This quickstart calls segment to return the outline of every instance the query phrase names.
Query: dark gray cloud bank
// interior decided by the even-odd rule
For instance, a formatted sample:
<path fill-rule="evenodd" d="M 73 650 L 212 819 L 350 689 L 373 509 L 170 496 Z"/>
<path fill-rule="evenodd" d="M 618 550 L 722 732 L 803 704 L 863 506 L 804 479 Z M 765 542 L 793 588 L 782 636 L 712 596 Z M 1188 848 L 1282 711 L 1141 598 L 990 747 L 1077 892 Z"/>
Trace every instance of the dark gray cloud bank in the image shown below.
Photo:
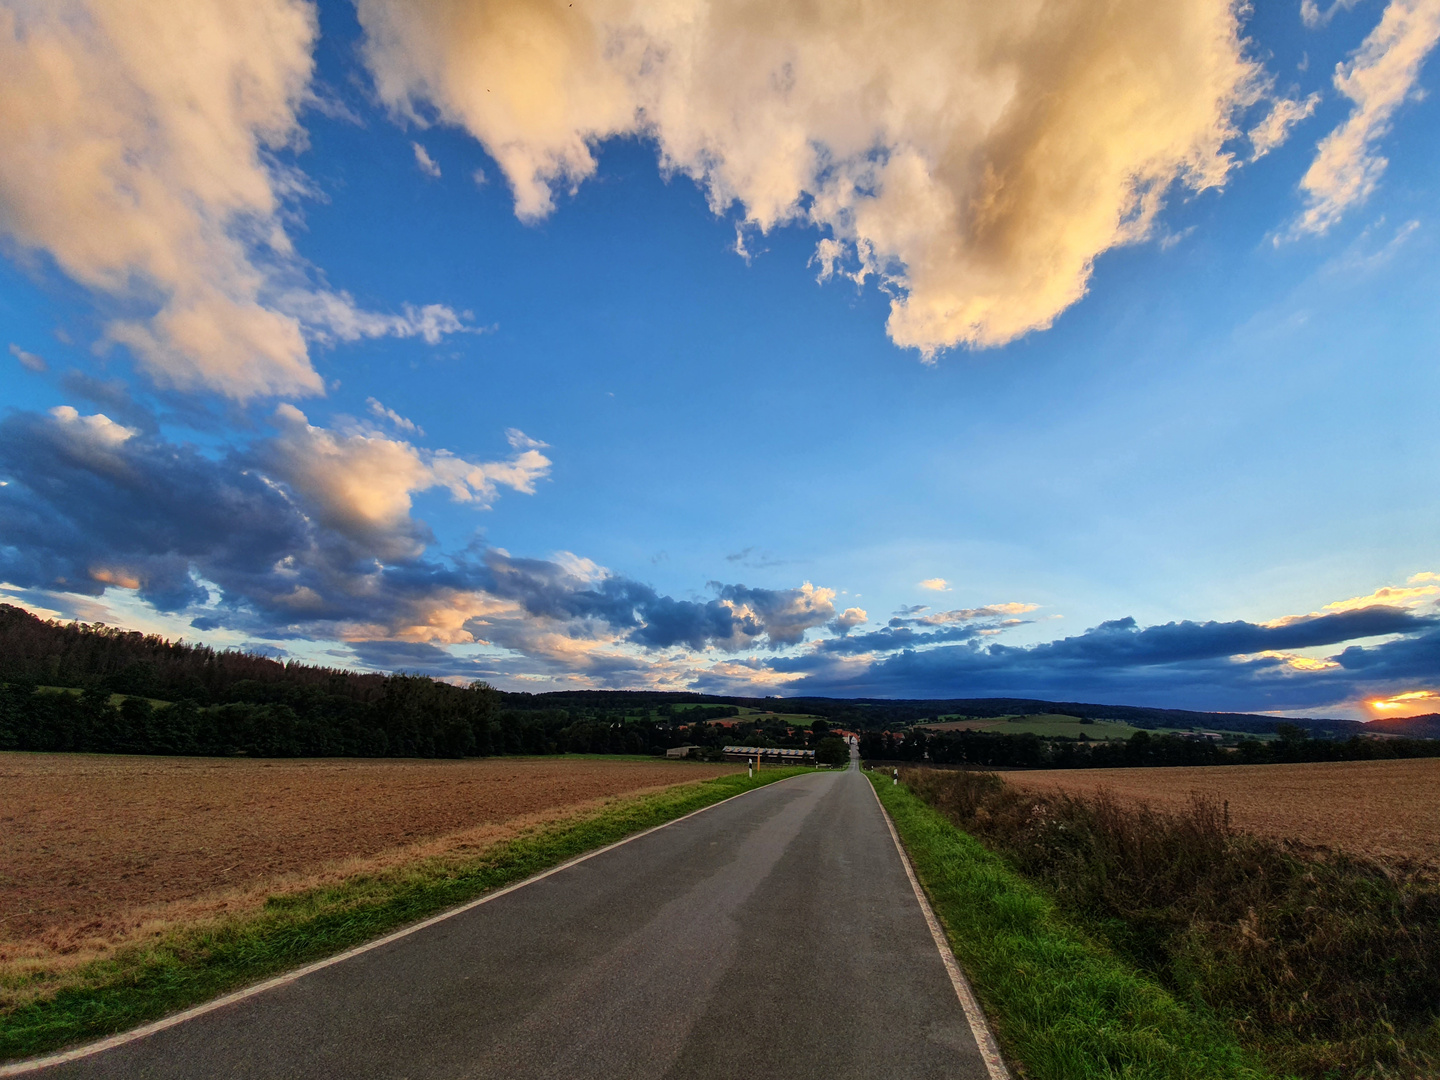
<path fill-rule="evenodd" d="M 16 413 L 0 426 L 0 578 L 16 586 L 97 596 L 116 583 L 134 583 L 141 598 L 164 612 L 187 612 L 213 600 L 201 580 L 219 588 L 218 602 L 193 619 L 197 630 L 234 627 L 263 636 L 324 638 L 348 622 L 404 627 L 455 594 L 476 593 L 513 602 L 528 616 L 557 622 L 577 635 L 602 626 L 647 649 L 780 647 L 799 643 L 807 630 L 834 617 L 834 608 L 795 589 L 775 590 L 712 582 L 713 600 L 675 599 L 641 582 L 615 575 L 586 576 L 554 561 L 514 557 L 495 548 L 467 551 L 446 560 L 428 556 L 434 539 L 422 522 L 407 518 L 390 531 L 418 541 L 419 557 L 396 555 L 406 547 L 369 529 L 327 525 L 304 497 L 273 477 L 285 472 L 272 442 L 213 455 L 142 432 L 84 423 L 85 418 Z M 476 636 L 494 637 L 477 622 Z"/>
<path fill-rule="evenodd" d="M 1244 622 L 1181 622 L 1140 628 L 1131 617 L 1107 622 L 1077 635 L 1023 648 L 976 640 L 924 649 L 904 647 L 853 672 L 836 665 L 823 647 L 807 655 L 775 658 L 773 668 L 805 676 L 798 692 L 858 696 L 966 697 L 1015 696 L 1229 710 L 1286 710 L 1324 707 L 1370 694 L 1434 685 L 1440 678 L 1440 616 L 1377 605 L 1366 609 L 1306 617 L 1276 627 Z M 1352 645 L 1327 656 L 1335 666 L 1317 670 L 1295 670 L 1284 657 L 1254 655 L 1340 645 L 1356 639 L 1400 635 L 1372 646 Z"/>
<path fill-rule="evenodd" d="M 0 426 L 0 579 L 22 589 L 96 596 L 121 584 L 161 611 L 190 615 L 197 630 L 231 627 L 258 639 L 335 639 L 343 627 L 378 626 L 374 639 L 336 649 L 338 661 L 497 680 L 578 672 L 602 686 L 654 685 L 661 667 L 669 684 L 734 692 L 779 673 L 794 679 L 767 692 L 906 697 L 1022 696 L 1240 710 L 1319 708 L 1371 694 L 1435 686 L 1440 680 L 1440 614 L 1383 606 L 1297 618 L 1279 625 L 1187 621 L 1143 628 L 1127 617 L 1045 644 L 1014 648 L 994 635 L 1021 622 L 999 607 L 925 615 L 908 608 L 875 630 L 854 629 L 823 590 L 757 588 L 711 581 L 708 598 L 684 599 L 662 594 L 648 584 L 579 563 L 518 557 L 488 546 L 438 558 L 424 522 L 408 518 L 396 525 L 413 546 L 334 524 L 284 481 L 274 442 L 209 451 L 167 440 L 140 422 L 128 430 L 71 412 L 53 415 L 13 413 Z M 475 658 L 458 656 L 430 641 L 395 639 L 459 597 L 477 596 L 500 611 L 467 616 L 463 629 L 506 652 Z M 1298 670 L 1282 658 L 1255 654 L 1321 649 L 1334 663 L 1319 670 Z M 543 644 L 543 635 L 633 647 L 568 653 Z M 721 671 L 705 667 L 716 656 L 728 660 Z"/>

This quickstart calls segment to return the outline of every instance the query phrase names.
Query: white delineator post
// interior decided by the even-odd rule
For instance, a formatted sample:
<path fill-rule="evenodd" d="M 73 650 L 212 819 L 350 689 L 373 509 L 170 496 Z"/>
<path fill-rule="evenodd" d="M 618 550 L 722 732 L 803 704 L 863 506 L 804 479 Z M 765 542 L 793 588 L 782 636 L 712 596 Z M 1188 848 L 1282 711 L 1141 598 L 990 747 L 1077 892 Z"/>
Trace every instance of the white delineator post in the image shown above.
<path fill-rule="evenodd" d="M 754 759 L 752 758 L 747 759 L 747 778 L 753 778 L 754 772 Z"/>
<path fill-rule="evenodd" d="M 893 771 L 892 786 L 898 785 L 898 766 Z"/>

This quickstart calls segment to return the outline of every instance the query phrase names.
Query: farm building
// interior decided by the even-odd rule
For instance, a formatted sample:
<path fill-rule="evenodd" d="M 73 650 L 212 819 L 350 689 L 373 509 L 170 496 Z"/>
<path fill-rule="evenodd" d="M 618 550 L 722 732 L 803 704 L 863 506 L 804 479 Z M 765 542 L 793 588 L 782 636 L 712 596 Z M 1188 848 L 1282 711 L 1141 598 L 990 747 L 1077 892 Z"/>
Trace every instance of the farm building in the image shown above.
<path fill-rule="evenodd" d="M 816 752 L 809 750 L 782 748 L 765 748 L 749 746 L 727 746 L 722 749 L 725 757 L 730 760 L 743 760 L 756 757 L 762 760 L 812 762 Z"/>

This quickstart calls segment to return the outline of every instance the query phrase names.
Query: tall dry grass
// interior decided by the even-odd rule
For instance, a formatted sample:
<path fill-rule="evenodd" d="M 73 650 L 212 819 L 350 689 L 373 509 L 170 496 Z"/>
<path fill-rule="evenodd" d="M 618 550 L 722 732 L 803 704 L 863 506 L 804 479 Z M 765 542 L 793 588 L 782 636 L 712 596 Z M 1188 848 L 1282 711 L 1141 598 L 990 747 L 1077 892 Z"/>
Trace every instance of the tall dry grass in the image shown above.
<path fill-rule="evenodd" d="M 1075 921 L 1183 999 L 1222 1018 L 1275 1069 L 1308 1078 L 1440 1076 L 1440 886 L 1419 867 L 1354 857 L 1252 835 L 1233 828 L 1225 805 L 1197 796 L 1182 813 L 1120 802 L 1103 792 L 1086 796 L 1018 790 L 994 774 L 909 768 L 901 776 L 917 794 L 1047 888 Z"/>

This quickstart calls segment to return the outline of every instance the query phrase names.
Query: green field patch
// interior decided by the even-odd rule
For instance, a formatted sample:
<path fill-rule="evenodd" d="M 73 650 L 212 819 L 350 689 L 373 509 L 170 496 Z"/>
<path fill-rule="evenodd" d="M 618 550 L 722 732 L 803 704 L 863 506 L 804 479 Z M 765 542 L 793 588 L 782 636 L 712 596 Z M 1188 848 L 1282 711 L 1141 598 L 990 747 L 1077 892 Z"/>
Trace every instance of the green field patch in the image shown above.
<path fill-rule="evenodd" d="M 1193 735 L 1203 731 L 1221 735 L 1227 742 L 1244 738 L 1271 741 L 1278 737 L 1272 733 L 1249 733 L 1217 728 L 1165 728 L 1143 729 L 1123 721 L 1102 719 L 1089 720 L 1065 714 L 1052 713 L 986 717 L 941 716 L 937 722 L 918 725 L 927 731 L 946 732 L 968 730 L 1004 734 L 1031 734 L 1045 738 L 1078 738 L 1082 733 L 1090 740 L 1127 740 L 1140 730 L 1147 730 L 1153 735 Z"/>
<path fill-rule="evenodd" d="M 1078 739 L 1081 734 L 1092 740 L 1129 739 L 1138 729 L 1123 721 L 1103 720 L 1085 721 L 1078 717 L 1061 714 L 1030 714 L 1013 716 L 980 718 L 956 718 L 922 726 L 929 731 L 956 731 L 963 730 L 982 731 L 1000 734 L 1032 734 L 1046 738 L 1065 737 Z"/>
<path fill-rule="evenodd" d="M 812 770 L 800 768 L 763 769 L 754 778 L 738 773 L 669 788 L 646 796 L 618 800 L 589 815 L 548 825 L 474 855 L 446 854 L 378 874 L 361 875 L 340 884 L 270 897 L 262 909 L 172 931 L 152 942 L 131 947 L 58 978 L 32 977 L 25 983 L 0 986 L 7 998 L 22 1002 L 0 1012 L 0 1060 L 31 1056 L 130 1029 L 244 986 L 340 952 L 526 878 L 590 851 L 757 787 Z"/>
<path fill-rule="evenodd" d="M 61 693 L 74 696 L 78 696 L 84 693 L 83 688 L 39 685 L 34 688 L 40 693 Z M 130 697 L 138 695 L 129 695 L 118 693 L 113 693 L 109 696 L 108 703 L 112 706 L 118 707 Z M 142 698 L 156 708 L 167 707 L 174 703 L 166 700 L 151 698 Z"/>

